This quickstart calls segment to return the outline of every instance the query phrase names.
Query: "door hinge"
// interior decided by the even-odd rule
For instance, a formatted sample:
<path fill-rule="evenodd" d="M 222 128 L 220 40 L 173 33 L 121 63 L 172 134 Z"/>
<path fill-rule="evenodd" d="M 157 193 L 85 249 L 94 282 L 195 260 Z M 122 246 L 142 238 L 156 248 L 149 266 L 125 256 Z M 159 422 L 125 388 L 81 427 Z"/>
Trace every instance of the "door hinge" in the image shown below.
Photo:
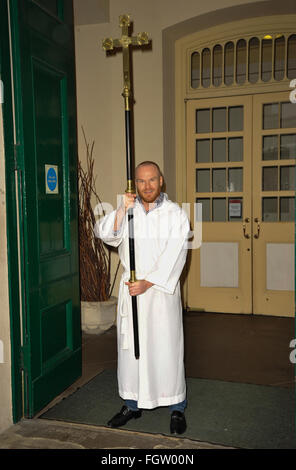
<path fill-rule="evenodd" d="M 21 346 L 20 351 L 20 370 L 21 370 L 25 371 L 28 367 L 29 349 L 29 348 L 28 344 Z"/>

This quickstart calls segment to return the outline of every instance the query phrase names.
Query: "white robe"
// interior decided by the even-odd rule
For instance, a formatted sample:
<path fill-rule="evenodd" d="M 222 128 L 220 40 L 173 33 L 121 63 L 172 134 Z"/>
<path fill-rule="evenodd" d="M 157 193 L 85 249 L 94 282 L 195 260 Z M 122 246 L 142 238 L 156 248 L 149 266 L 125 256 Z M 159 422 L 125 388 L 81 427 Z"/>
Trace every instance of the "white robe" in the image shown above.
<path fill-rule="evenodd" d="M 153 408 L 182 402 L 186 395 L 186 388 L 184 368 L 184 353 L 182 309 L 179 278 L 185 263 L 187 252 L 187 239 L 190 228 L 186 213 L 176 204 L 168 200 L 166 193 L 163 203 L 147 213 L 140 202 L 136 201 L 134 209 L 134 221 L 136 276 L 137 280 L 144 279 L 155 284 L 144 293 L 137 296 L 138 309 L 139 341 L 140 358 L 135 360 L 133 338 L 132 305 L 128 287 L 125 282 L 129 280 L 129 251 L 127 214 L 118 232 L 114 233 L 113 229 L 116 211 L 111 212 L 96 223 L 95 234 L 108 244 L 118 248 L 124 271 L 120 282 L 117 317 L 118 373 L 119 395 L 124 399 L 137 400 L 139 408 Z"/>

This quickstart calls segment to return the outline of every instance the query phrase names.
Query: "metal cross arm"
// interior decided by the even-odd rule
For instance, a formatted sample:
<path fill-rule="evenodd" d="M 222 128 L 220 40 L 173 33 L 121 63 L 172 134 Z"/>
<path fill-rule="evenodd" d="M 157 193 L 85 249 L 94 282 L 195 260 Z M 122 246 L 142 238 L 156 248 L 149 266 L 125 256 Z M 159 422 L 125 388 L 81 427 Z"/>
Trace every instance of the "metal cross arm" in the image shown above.
<path fill-rule="evenodd" d="M 129 109 L 129 100 L 131 96 L 130 68 L 129 57 L 129 46 L 139 46 L 148 45 L 150 41 L 146 32 L 139 33 L 135 36 L 129 36 L 129 29 L 131 22 L 130 15 L 121 15 L 119 18 L 119 25 L 122 29 L 122 35 L 120 39 L 106 38 L 103 41 L 103 49 L 107 51 L 113 50 L 118 48 L 122 48 L 123 54 L 123 71 L 124 87 L 122 95 L 125 99 L 125 110 Z"/>

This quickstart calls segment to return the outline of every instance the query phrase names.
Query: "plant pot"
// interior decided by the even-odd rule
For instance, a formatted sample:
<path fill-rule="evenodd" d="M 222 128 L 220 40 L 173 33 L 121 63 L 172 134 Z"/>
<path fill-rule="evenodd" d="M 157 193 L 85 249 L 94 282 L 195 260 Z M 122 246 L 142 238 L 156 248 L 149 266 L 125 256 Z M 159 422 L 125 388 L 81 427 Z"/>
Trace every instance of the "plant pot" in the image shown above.
<path fill-rule="evenodd" d="M 81 326 L 82 330 L 86 333 L 93 334 L 100 334 L 107 330 L 116 323 L 116 316 L 117 298 L 112 296 L 109 300 L 100 302 L 81 302 Z"/>

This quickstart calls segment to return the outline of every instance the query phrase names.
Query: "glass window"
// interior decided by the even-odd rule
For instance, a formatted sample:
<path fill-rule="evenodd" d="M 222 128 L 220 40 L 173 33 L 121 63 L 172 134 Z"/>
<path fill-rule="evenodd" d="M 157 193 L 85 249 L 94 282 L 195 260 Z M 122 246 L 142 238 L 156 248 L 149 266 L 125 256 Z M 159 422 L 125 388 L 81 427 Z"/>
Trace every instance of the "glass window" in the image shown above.
<path fill-rule="evenodd" d="M 236 137 L 234 138 L 229 138 L 228 145 L 228 157 L 229 161 L 235 162 L 238 161 L 243 161 L 243 137 Z"/>
<path fill-rule="evenodd" d="M 262 153 L 262 159 L 265 160 L 277 160 L 278 158 L 278 135 L 271 135 L 267 136 L 263 136 Z"/>
<path fill-rule="evenodd" d="M 278 202 L 276 197 L 272 197 L 270 198 L 263 198 L 262 201 L 262 220 L 266 222 L 274 222 L 278 220 L 277 210 L 277 206 Z"/>
<path fill-rule="evenodd" d="M 236 50 L 236 81 L 238 84 L 242 84 L 245 82 L 246 78 L 246 42 L 244 39 L 240 39 L 237 43 Z"/>
<path fill-rule="evenodd" d="M 224 168 L 220 168 L 218 169 L 213 169 L 213 192 L 225 192 L 226 190 L 226 169 Z"/>
<path fill-rule="evenodd" d="M 224 80 L 226 85 L 232 85 L 234 81 L 234 46 L 233 42 L 229 42 L 225 45 L 224 56 Z"/>
<path fill-rule="evenodd" d="M 263 191 L 277 191 L 278 189 L 278 167 L 276 166 L 266 166 L 262 168 L 262 187 Z"/>
<path fill-rule="evenodd" d="M 195 89 L 199 87 L 200 85 L 200 56 L 199 52 L 193 52 L 191 56 L 191 87 Z"/>
<path fill-rule="evenodd" d="M 261 73 L 261 77 L 262 81 L 266 82 L 270 80 L 271 80 L 272 68 L 272 39 L 267 38 L 269 39 L 263 39 L 262 42 L 262 54 Z"/>
<path fill-rule="evenodd" d="M 222 222 L 226 221 L 226 199 L 224 198 L 213 198 L 212 202 L 213 206 L 213 221 L 219 222 L 223 221 Z"/>
<path fill-rule="evenodd" d="M 228 191 L 231 192 L 239 192 L 243 191 L 243 169 L 241 168 L 229 168 L 228 171 Z"/>
<path fill-rule="evenodd" d="M 287 103 L 281 103 L 281 128 L 291 128 L 296 127 L 296 108 L 295 104 L 290 102 L 285 102 Z"/>
<path fill-rule="evenodd" d="M 281 135 L 280 146 L 280 158 L 283 159 L 295 159 L 296 157 L 296 134 L 289 134 L 285 135 Z"/>
<path fill-rule="evenodd" d="M 202 52 L 202 86 L 206 88 L 210 86 L 211 68 L 211 52 L 209 48 L 205 48 Z"/>
<path fill-rule="evenodd" d="M 280 221 L 293 222 L 294 222 L 295 206 L 295 199 L 292 197 L 284 197 L 280 198 Z"/>
<path fill-rule="evenodd" d="M 263 129 L 274 129 L 279 127 L 279 104 L 277 103 L 272 103 L 268 104 L 264 104 L 263 107 Z"/>
<path fill-rule="evenodd" d="M 289 191 L 290 190 L 295 190 L 295 167 L 293 166 L 282 166 L 280 170 L 280 189 L 283 190 Z"/>
<path fill-rule="evenodd" d="M 288 39 L 287 68 L 287 74 L 288 78 L 293 79 L 291 78 L 296 78 L 296 34 L 292 35 L 288 38 Z"/>
<path fill-rule="evenodd" d="M 200 170 L 196 170 L 196 192 L 210 192 L 210 170 L 208 169 L 198 169 Z"/>
<path fill-rule="evenodd" d="M 213 132 L 222 132 L 226 131 L 226 108 L 213 108 L 212 113 L 213 111 Z"/>
<path fill-rule="evenodd" d="M 196 140 L 196 162 L 199 163 L 206 163 L 210 162 L 210 139 L 203 139 L 201 140 Z"/>
<path fill-rule="evenodd" d="M 198 109 L 196 112 L 196 132 L 199 133 L 209 133 L 210 131 L 210 109 Z"/>
<path fill-rule="evenodd" d="M 222 82 L 222 46 L 220 45 L 215 45 L 213 49 L 213 85 L 216 86 L 220 86 Z"/>
<path fill-rule="evenodd" d="M 254 83 L 258 82 L 259 74 L 259 47 L 260 43 L 258 38 L 257 37 L 253 37 L 249 42 L 249 61 L 248 78 L 249 82 Z"/>
<path fill-rule="evenodd" d="M 275 39 L 274 48 L 274 76 L 275 80 L 281 80 L 284 78 L 285 72 L 285 40 L 284 36 L 281 36 Z"/>
<path fill-rule="evenodd" d="M 263 191 L 277 191 L 278 189 L 278 167 L 263 167 L 262 178 L 262 187 Z"/>
<path fill-rule="evenodd" d="M 225 162 L 226 160 L 226 138 L 223 138 L 219 139 L 213 139 L 212 143 L 213 149 L 212 147 L 213 157 L 213 162 Z"/>
<path fill-rule="evenodd" d="M 229 107 L 229 131 L 239 131 L 243 130 L 243 106 L 237 106 L 233 107 Z"/>

